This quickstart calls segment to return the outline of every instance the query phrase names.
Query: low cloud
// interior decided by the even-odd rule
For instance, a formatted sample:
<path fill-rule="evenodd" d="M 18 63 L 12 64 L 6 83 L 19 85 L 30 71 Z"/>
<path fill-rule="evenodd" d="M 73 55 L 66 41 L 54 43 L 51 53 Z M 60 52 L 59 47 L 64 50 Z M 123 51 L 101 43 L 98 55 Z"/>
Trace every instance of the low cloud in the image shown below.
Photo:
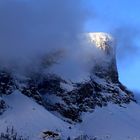
<path fill-rule="evenodd" d="M 34 70 L 38 68 L 36 67 L 40 62 L 40 58 L 52 54 L 60 50 L 63 52 L 63 57 L 59 58 L 58 59 L 59 66 L 56 66 L 55 70 L 53 69 L 55 72 L 66 76 L 67 77 L 75 77 L 79 75 L 83 76 L 87 65 L 91 56 L 92 52 L 94 52 L 95 47 L 88 47 L 88 45 L 85 38 L 80 37 L 79 35 L 85 33 L 85 25 L 92 15 L 85 5 L 86 5 L 87 1 L 79 0 L 40 0 L 42 1 L 34 0 L 1 0 L 0 3 L 0 57 L 0 65 L 5 68 L 12 69 L 17 71 L 20 70 L 20 71 Z"/>

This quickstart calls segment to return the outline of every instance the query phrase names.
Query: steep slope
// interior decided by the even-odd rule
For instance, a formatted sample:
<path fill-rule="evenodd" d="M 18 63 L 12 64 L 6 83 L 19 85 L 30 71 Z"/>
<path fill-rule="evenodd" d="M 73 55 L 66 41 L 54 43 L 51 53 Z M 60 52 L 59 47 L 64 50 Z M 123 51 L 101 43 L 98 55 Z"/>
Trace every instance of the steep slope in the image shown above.
<path fill-rule="evenodd" d="M 53 131 L 59 133 L 61 133 L 61 136 L 65 139 L 70 135 L 77 135 L 78 131 L 75 132 L 75 129 L 74 131 L 69 129 L 70 126 L 71 128 L 71 125 L 63 121 L 57 117 L 52 114 L 44 108 L 36 103 L 32 100 L 22 94 L 18 91 L 16 91 L 10 95 L 4 96 L 3 100 L 7 103 L 8 107 L 6 111 L 0 117 L 0 132 L 5 132 L 7 127 L 11 127 L 13 126 L 16 131 L 20 134 L 26 137 L 30 136 L 29 137 L 29 140 L 37 140 L 42 137 L 43 131 L 48 131 L 46 130 Z"/>
<path fill-rule="evenodd" d="M 123 107 L 121 107 L 114 105 L 111 104 L 106 107 L 96 109 L 95 112 L 91 113 L 87 113 L 83 115 L 83 123 L 79 125 L 79 129 L 83 131 L 86 135 L 91 136 L 97 137 L 97 140 L 99 139 L 106 140 L 129 140 L 140 139 L 140 132 L 139 134 L 140 126 L 140 105 L 139 105 L 135 103 L 131 103 L 128 105 L 123 105 Z"/>

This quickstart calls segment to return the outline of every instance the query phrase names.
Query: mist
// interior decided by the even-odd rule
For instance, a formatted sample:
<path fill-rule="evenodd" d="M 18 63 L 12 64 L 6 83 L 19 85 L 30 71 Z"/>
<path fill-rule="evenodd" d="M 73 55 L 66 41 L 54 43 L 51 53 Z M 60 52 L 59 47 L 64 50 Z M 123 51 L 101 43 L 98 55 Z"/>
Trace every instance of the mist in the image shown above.
<path fill-rule="evenodd" d="M 117 56 L 118 60 L 122 62 L 123 64 L 125 61 L 132 60 L 130 61 L 135 61 L 139 55 L 140 51 L 139 46 L 140 46 L 139 42 L 140 34 L 140 30 L 137 28 L 131 25 L 127 25 L 122 26 L 119 26 L 113 30 L 112 35 L 114 36 L 116 43 L 117 49 L 116 47 L 117 51 Z"/>
<path fill-rule="evenodd" d="M 81 70 L 81 75 L 86 72 L 82 70 L 88 62 L 92 51 L 93 53 L 93 47 L 88 47 L 85 38 L 80 37 L 79 35 L 85 33 L 85 25 L 92 15 L 86 7 L 86 2 L 81 0 L 40 0 L 42 1 L 34 0 L 2 0 L 0 3 L 0 56 L 0 66 L 8 69 L 12 69 L 14 71 L 26 71 L 30 69 L 35 70 L 40 62 L 40 58 L 46 56 L 51 53 L 61 50 L 63 53 L 63 57 L 57 58 L 58 63 L 62 65 L 60 67 L 56 67 L 55 72 L 61 74 L 68 75 L 66 76 L 71 77 L 68 73 L 73 73 L 74 78 Z"/>

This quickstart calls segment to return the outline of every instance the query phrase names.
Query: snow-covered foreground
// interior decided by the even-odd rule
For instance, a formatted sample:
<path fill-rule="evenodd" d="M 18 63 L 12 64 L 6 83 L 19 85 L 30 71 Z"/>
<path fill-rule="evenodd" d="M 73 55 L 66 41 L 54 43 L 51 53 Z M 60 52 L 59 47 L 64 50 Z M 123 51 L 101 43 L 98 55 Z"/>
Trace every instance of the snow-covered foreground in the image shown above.
<path fill-rule="evenodd" d="M 132 103 L 128 105 L 124 105 L 124 107 L 118 107 L 120 106 L 110 104 L 108 107 L 98 108 L 92 113 L 87 113 L 83 114 L 83 122 L 79 124 L 73 125 L 67 123 L 52 114 L 41 106 L 36 103 L 31 99 L 23 95 L 20 92 L 16 91 L 12 94 L 4 97 L 4 99 L 9 106 L 8 110 L 2 115 L 0 117 L 0 130 L 1 132 L 5 131 L 6 127 L 9 126 L 14 126 L 15 129 L 20 135 L 29 136 L 30 140 L 39 140 L 41 137 L 42 132 L 47 130 L 58 131 L 64 139 L 65 140 L 69 136 L 72 138 L 77 137 L 82 134 L 84 134 L 90 136 L 96 137 L 100 140 L 140 140 L 140 105 L 133 103 Z"/>
<path fill-rule="evenodd" d="M 21 135 L 30 137 L 30 140 L 38 140 L 41 136 L 41 132 L 49 130 L 56 131 L 56 130 L 62 132 L 62 137 L 66 137 L 65 138 L 70 135 L 76 135 L 77 132 L 73 132 L 76 130 L 70 130 L 69 127 L 70 125 L 67 123 L 58 118 L 52 114 L 44 108 L 36 103 L 31 99 L 25 96 L 19 92 L 17 91 L 16 91 L 12 94 L 7 96 L 6 95 L 4 99 L 9 106 L 8 110 L 1 116 L 0 117 L 0 130 L 1 132 L 5 131 L 7 126 L 14 126 L 15 130 Z"/>

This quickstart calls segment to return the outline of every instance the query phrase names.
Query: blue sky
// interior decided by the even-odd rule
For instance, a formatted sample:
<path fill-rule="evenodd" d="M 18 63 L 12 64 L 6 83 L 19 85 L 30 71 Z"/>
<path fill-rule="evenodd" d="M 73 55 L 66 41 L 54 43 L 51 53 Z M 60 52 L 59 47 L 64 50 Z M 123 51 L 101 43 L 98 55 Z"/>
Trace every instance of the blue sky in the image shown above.
<path fill-rule="evenodd" d="M 93 20 L 88 23 L 87 30 L 89 31 L 106 32 L 110 32 L 116 28 L 123 27 L 127 26 L 128 28 L 127 29 L 129 30 L 129 27 L 133 27 L 131 30 L 133 30 L 134 27 L 135 29 L 136 31 L 139 30 L 140 22 L 140 1 L 138 0 L 90 0 L 91 2 L 90 8 L 92 8 L 94 13 Z M 135 51 L 131 51 L 127 53 L 127 56 L 122 59 L 117 58 L 118 62 L 118 68 L 120 77 L 120 81 L 126 85 L 127 87 L 131 89 L 140 91 L 140 55 L 137 51 L 137 54 Z M 137 48 L 140 49 L 140 47 L 139 36 L 137 39 Z M 132 43 L 132 50 L 133 48 L 134 47 Z M 120 53 L 122 52 L 117 52 Z"/>

